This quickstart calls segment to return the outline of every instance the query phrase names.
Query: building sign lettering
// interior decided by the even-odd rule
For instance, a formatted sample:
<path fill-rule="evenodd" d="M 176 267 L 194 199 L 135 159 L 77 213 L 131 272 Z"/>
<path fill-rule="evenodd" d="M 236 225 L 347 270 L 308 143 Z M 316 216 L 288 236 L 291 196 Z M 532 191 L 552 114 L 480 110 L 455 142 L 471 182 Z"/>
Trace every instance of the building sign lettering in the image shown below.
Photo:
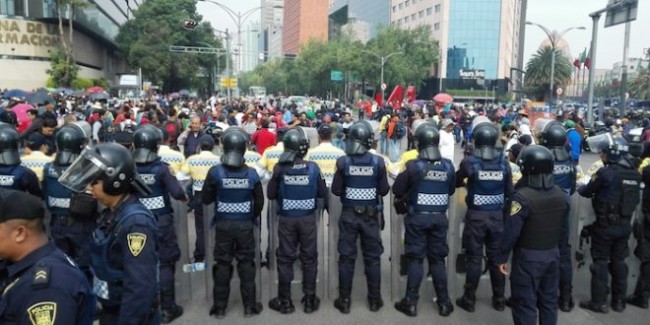
<path fill-rule="evenodd" d="M 460 79 L 468 79 L 472 80 L 477 79 L 484 79 L 485 77 L 485 70 L 480 70 L 472 69 L 468 70 L 460 69 L 459 72 Z"/>
<path fill-rule="evenodd" d="M 9 45 L 41 47 L 56 47 L 59 43 L 59 38 L 57 26 L 38 22 L 7 19 L 0 19 L 0 45 Z"/>

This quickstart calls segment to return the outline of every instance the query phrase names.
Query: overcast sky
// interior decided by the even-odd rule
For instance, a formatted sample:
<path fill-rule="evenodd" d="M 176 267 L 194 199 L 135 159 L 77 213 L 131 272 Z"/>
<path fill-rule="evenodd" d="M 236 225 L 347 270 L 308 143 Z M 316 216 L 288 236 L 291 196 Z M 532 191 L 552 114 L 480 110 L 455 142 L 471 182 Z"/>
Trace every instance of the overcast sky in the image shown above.
<path fill-rule="evenodd" d="M 592 21 L 588 14 L 606 6 L 608 0 L 528 0 L 528 20 L 543 25 L 552 30 L 562 30 L 575 26 L 584 26 L 587 30 L 573 30 L 567 33 L 564 38 L 568 42 L 573 58 L 577 57 L 585 48 L 589 49 L 592 30 Z M 605 14 L 600 18 L 596 68 L 611 68 L 613 63 L 622 61 L 623 52 L 624 24 L 611 27 L 604 29 Z M 645 48 L 650 48 L 650 0 L 639 0 L 639 4 L 637 20 L 631 23 L 631 32 L 629 57 L 641 57 Z M 236 30 L 233 20 L 216 5 L 199 1 L 197 7 L 199 14 L 212 23 L 213 27 L 220 29 L 228 28 L 232 31 Z M 524 62 L 527 62 L 530 57 L 537 49 L 546 36 L 538 27 L 527 25 Z M 260 0 L 218 0 L 235 11 L 244 12 L 261 4 Z M 243 25 L 260 20 L 260 14 L 255 12 Z"/>

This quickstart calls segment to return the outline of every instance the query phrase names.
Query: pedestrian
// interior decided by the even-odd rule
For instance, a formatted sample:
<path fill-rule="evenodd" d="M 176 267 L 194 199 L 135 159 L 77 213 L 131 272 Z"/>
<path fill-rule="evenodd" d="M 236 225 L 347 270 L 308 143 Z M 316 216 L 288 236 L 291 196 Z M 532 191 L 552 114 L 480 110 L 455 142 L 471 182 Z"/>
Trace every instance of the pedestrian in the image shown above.
<path fill-rule="evenodd" d="M 644 309 L 648 309 L 648 301 L 650 297 L 650 142 L 645 142 L 641 158 L 643 159 L 639 168 L 645 186 L 643 190 L 642 209 L 642 215 L 637 215 L 637 220 L 634 225 L 634 234 L 637 241 L 637 246 L 634 252 L 641 262 L 639 276 L 634 293 L 626 299 L 627 303 Z"/>
<path fill-rule="evenodd" d="M 0 188 L 24 191 L 39 197 L 42 197 L 42 191 L 36 174 L 31 170 L 21 165 L 21 158 L 18 150 L 19 146 L 18 142 L 19 136 L 15 129 L 9 125 L 0 126 Z"/>
<path fill-rule="evenodd" d="M 179 182 L 172 174 L 169 165 L 163 162 L 157 152 L 162 139 L 162 130 L 149 125 L 139 128 L 134 134 L 134 151 L 133 155 L 138 174 L 151 191 L 150 195 L 138 195 L 140 202 L 156 216 L 158 223 L 157 236 L 159 243 L 159 277 L 161 320 L 164 325 L 183 315 L 183 308 L 176 304 L 175 285 L 175 268 L 181 254 L 174 225 L 173 210 L 171 204 L 170 197 L 187 204 L 189 200 Z"/>
<path fill-rule="evenodd" d="M 96 200 L 104 206 L 97 228 L 93 234 L 93 242 L 91 246 L 92 266 L 96 278 L 94 285 L 95 292 L 102 305 L 102 312 L 99 320 L 99 324 L 160 324 L 160 317 L 158 307 L 158 280 L 156 276 L 159 262 L 159 245 L 156 234 L 157 224 L 155 216 L 143 205 L 138 201 L 137 195 L 147 195 L 151 192 L 141 180 L 130 152 L 122 145 L 111 143 L 104 143 L 85 149 L 60 178 L 59 183 L 78 193 L 88 190 Z"/>
<path fill-rule="evenodd" d="M 25 144 L 24 153 L 21 159 L 21 165 L 28 168 L 34 172 L 38 178 L 39 181 L 42 181 L 44 166 L 53 160 L 53 157 L 47 155 L 49 145 L 44 137 L 39 133 L 33 133 L 28 139 Z"/>
<path fill-rule="evenodd" d="M 445 260 L 448 254 L 447 233 L 449 223 L 446 214 L 448 208 L 449 198 L 455 191 L 455 171 L 452 161 L 443 157 L 441 151 L 437 148 L 440 137 L 435 125 L 430 121 L 419 126 L 415 135 L 419 152 L 418 158 L 407 163 L 406 170 L 398 175 L 393 186 L 393 192 L 397 200 L 405 200 L 408 207 L 407 215 L 404 220 L 405 232 L 405 254 L 408 261 L 408 270 L 406 294 L 405 298 L 395 304 L 397 310 L 412 317 L 417 315 L 417 303 L 419 299 L 419 289 L 423 276 L 423 259 L 427 257 L 437 299 L 436 299 L 440 316 L 449 316 L 453 310 L 453 305 L 450 301 L 447 286 L 447 278 Z"/>
<path fill-rule="evenodd" d="M 322 204 L 329 195 L 319 168 L 315 162 L 302 160 L 307 151 L 309 143 L 302 129 L 298 128 L 288 131 L 284 138 L 284 152 L 275 167 L 267 188 L 267 196 L 269 200 L 277 200 L 279 221 L 278 228 L 278 233 L 273 235 L 278 237 L 279 245 L 276 251 L 278 278 L 278 296 L 269 302 L 269 307 L 283 314 L 293 313 L 295 309 L 291 299 L 291 284 L 293 280 L 293 264 L 298 257 L 301 261 L 303 274 L 302 287 L 304 295 L 302 301 L 305 313 L 310 314 L 319 308 L 320 300 L 316 295 L 316 282 L 318 270 L 318 227 L 320 215 L 318 211 L 319 200 Z"/>
<path fill-rule="evenodd" d="M 200 140 L 204 134 L 201 130 L 201 118 L 195 115 L 190 118 L 189 128 L 180 134 L 178 138 L 177 142 L 179 146 L 183 146 L 183 152 L 186 159 L 190 156 L 198 153 Z"/>
<path fill-rule="evenodd" d="M 381 278 L 380 257 L 383 252 L 380 233 L 383 221 L 378 210 L 378 204 L 389 191 L 385 166 L 382 158 L 369 152 L 371 146 L 374 139 L 372 128 L 365 120 L 350 126 L 346 147 L 346 156 L 341 157 L 337 160 L 336 169 L 331 188 L 333 194 L 340 197 L 343 206 L 340 218 L 338 222 L 339 234 L 338 244 L 339 260 L 339 296 L 334 302 L 334 306 L 341 312 L 347 315 L 350 311 L 352 283 L 357 252 L 357 238 L 361 237 L 368 292 L 369 311 L 377 312 L 384 305 L 381 296 Z"/>
<path fill-rule="evenodd" d="M 475 295 L 482 271 L 483 253 L 485 247 L 488 268 L 492 285 L 492 305 L 497 310 L 502 312 L 505 308 L 505 278 L 501 273 L 495 260 L 498 256 L 499 245 L 504 227 L 504 210 L 509 199 L 513 188 L 511 171 L 508 164 L 501 153 L 496 150 L 495 144 L 499 138 L 497 129 L 492 122 L 484 118 L 476 118 L 473 123 L 473 151 L 471 155 L 463 159 L 456 174 L 456 187 L 464 186 L 464 180 L 467 179 L 467 212 L 465 216 L 465 225 L 462 238 L 466 264 L 466 281 L 463 296 L 456 300 L 456 304 L 467 311 L 474 312 L 475 300 Z"/>
<path fill-rule="evenodd" d="M 332 139 L 332 130 L 329 124 L 323 124 L 317 130 L 319 137 L 319 145 L 313 148 L 308 149 L 307 153 L 304 158 L 306 160 L 315 162 L 319 167 L 322 173 L 328 188 L 330 187 L 336 170 L 336 162 L 338 158 L 344 156 L 345 152 L 331 143 Z"/>
<path fill-rule="evenodd" d="M 254 234 L 254 227 L 260 222 L 260 215 L 264 205 L 264 197 L 260 178 L 255 170 L 245 165 L 244 154 L 248 138 L 245 132 L 240 128 L 232 126 L 222 136 L 224 153 L 221 157 L 221 163 L 210 168 L 201 193 L 203 203 L 207 205 L 214 203 L 215 216 L 211 222 L 215 227 L 215 241 L 214 252 L 215 264 L 212 270 L 214 284 L 213 291 L 213 304 L 209 313 L 219 319 L 225 318 L 230 289 L 230 283 L 233 271 L 232 260 L 236 257 L 240 286 L 241 297 L 244 308 L 244 317 L 250 317 L 259 314 L 262 310 L 262 304 L 256 300 L 255 279 L 256 275 L 255 248 L 257 244 Z"/>
<path fill-rule="evenodd" d="M 567 130 L 567 140 L 570 146 L 570 152 L 571 158 L 574 164 L 574 165 L 578 166 L 582 148 L 582 137 L 575 128 L 576 123 L 571 120 L 567 120 L 565 123 L 565 127 Z"/>
<path fill-rule="evenodd" d="M 565 193 L 556 186 L 553 174 L 554 166 L 554 158 L 550 150 L 542 146 L 533 145 L 525 148 L 518 159 L 523 176 L 521 186 L 514 192 L 509 215 L 510 225 L 504 233 L 501 252 L 497 262 L 502 273 L 508 276 L 507 265 L 508 255 L 513 251 L 512 264 L 512 272 L 510 276 L 512 317 L 515 324 L 535 324 L 539 320 L 539 324 L 557 324 L 557 308 L 560 258 L 558 249 L 565 217 L 568 210 L 568 204 Z"/>
<path fill-rule="evenodd" d="M 553 173 L 555 185 L 560 187 L 565 194 L 566 202 L 570 209 L 571 197 L 576 189 L 577 171 L 565 146 L 567 139 L 566 131 L 560 123 L 556 121 L 551 121 L 543 130 L 541 136 L 541 144 L 552 151 L 554 162 L 554 168 Z M 560 293 L 558 305 L 560 309 L 565 312 L 570 312 L 574 306 L 572 295 L 572 282 L 573 276 L 570 239 L 570 228 L 569 211 L 567 211 L 563 217 L 562 226 L 562 232 L 559 243 L 560 260 L 559 269 L 559 284 Z"/>
<path fill-rule="evenodd" d="M 439 134 L 440 140 L 440 152 L 443 158 L 449 159 L 453 164 L 454 160 L 454 156 L 455 142 L 453 132 L 456 124 L 452 120 L 447 118 L 443 120 Z"/>
<path fill-rule="evenodd" d="M 0 189 L 3 193 L 0 208 L 0 258 L 9 263 L 2 271 L 0 277 L 1 288 L 0 305 L 3 309 L 0 313 L 0 324 L 69 324 L 92 325 L 96 301 L 91 288 L 84 275 L 70 259 L 51 242 L 49 242 L 44 223 L 45 211 L 39 198 L 24 192 Z"/>
<path fill-rule="evenodd" d="M 580 302 L 580 307 L 601 313 L 606 313 L 610 310 L 607 304 L 608 286 L 608 271 L 611 275 L 611 308 L 618 312 L 624 311 L 627 286 L 628 268 L 625 261 L 629 254 L 628 242 L 631 231 L 631 218 L 640 199 L 640 192 L 641 178 L 627 152 L 627 142 L 621 137 L 608 137 L 605 142 L 592 148 L 598 148 L 600 157 L 604 164 L 603 168 L 599 169 L 589 182 L 578 189 L 579 195 L 592 199 L 592 204 L 597 220 L 583 231 L 589 233 L 591 238 L 591 254 L 593 262 L 590 268 L 592 274 L 591 283 L 591 300 Z"/>

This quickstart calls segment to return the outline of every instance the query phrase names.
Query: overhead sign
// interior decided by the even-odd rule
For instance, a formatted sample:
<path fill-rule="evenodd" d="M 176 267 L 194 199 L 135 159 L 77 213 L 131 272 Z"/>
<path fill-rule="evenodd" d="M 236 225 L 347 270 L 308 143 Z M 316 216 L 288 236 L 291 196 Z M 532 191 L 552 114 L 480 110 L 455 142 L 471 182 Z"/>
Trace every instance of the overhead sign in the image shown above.
<path fill-rule="evenodd" d="M 607 8 L 605 23 L 605 28 L 632 21 L 636 20 L 637 14 L 638 0 L 609 0 Z"/>
<path fill-rule="evenodd" d="M 139 88 L 138 76 L 136 75 L 128 75 L 124 74 L 126 75 L 121 75 L 119 79 L 119 86 L 122 87 L 132 87 Z"/>
<path fill-rule="evenodd" d="M 331 81 L 343 81 L 343 72 L 341 71 L 335 70 L 331 70 Z"/>
<path fill-rule="evenodd" d="M 467 70 L 461 69 L 459 71 L 459 75 L 460 79 L 470 80 L 479 79 L 484 79 L 485 77 L 485 70 L 471 69 Z"/>

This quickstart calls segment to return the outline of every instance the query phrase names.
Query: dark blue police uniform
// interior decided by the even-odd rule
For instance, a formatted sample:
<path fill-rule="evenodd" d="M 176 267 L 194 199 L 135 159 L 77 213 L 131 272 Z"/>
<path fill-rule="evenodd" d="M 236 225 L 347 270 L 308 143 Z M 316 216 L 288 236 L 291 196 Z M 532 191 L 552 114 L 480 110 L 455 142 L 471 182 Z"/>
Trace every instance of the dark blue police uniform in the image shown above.
<path fill-rule="evenodd" d="M 24 191 L 38 197 L 42 197 L 42 191 L 40 187 L 38 179 L 35 173 L 29 169 L 19 164 L 15 165 L 0 165 L 0 188 L 13 190 Z"/>
<path fill-rule="evenodd" d="M 51 242 L 33 251 L 19 261 L 10 265 L 0 271 L 0 278 L 3 290 L 0 302 L 0 323 L 5 325 L 20 324 L 70 324 L 89 325 L 93 323 L 93 317 L 95 309 L 95 298 L 90 287 L 83 274 L 68 257 Z"/>
<path fill-rule="evenodd" d="M 337 169 L 334 176 L 331 188 L 333 194 L 340 197 L 342 204 L 342 213 L 338 223 L 339 231 L 338 251 L 340 255 L 339 260 L 339 291 L 341 296 L 349 298 L 351 290 L 357 251 L 357 239 L 361 236 L 361 244 L 368 287 L 368 299 L 371 303 L 381 301 L 380 286 L 381 282 L 380 265 L 380 257 L 383 252 L 380 231 L 380 220 L 378 220 L 378 207 L 382 196 L 386 195 L 390 189 L 387 180 L 385 165 L 383 158 L 367 152 L 361 155 L 348 155 L 339 158 L 336 163 Z"/>
<path fill-rule="evenodd" d="M 294 163 L 284 164 L 277 164 L 274 168 L 273 175 L 267 187 L 269 201 L 277 199 L 279 219 L 278 231 L 279 243 L 277 251 L 277 265 L 279 277 L 279 295 L 281 299 L 290 299 L 290 287 L 293 280 L 293 265 L 297 257 L 302 262 L 303 278 L 303 293 L 307 296 L 315 294 L 318 259 L 317 235 L 318 223 L 316 212 L 319 198 L 324 199 L 327 195 L 327 189 L 319 167 L 313 162 L 297 158 Z"/>
<path fill-rule="evenodd" d="M 103 312 L 100 319 L 100 324 L 160 324 L 158 309 L 158 261 L 157 224 L 155 217 L 149 210 L 142 205 L 134 195 L 129 195 L 112 210 L 105 209 L 93 236 L 94 240 L 92 246 L 92 266 L 96 277 L 94 285 L 94 291 L 103 307 Z"/>
<path fill-rule="evenodd" d="M 216 262 L 212 271 L 214 282 L 214 304 L 210 314 L 226 308 L 229 295 L 232 272 L 232 259 L 237 259 L 238 274 L 240 279 L 240 289 L 245 310 L 251 308 L 256 309 L 255 275 L 256 277 L 254 228 L 258 222 L 264 203 L 263 189 L 257 172 L 252 168 L 245 166 L 234 168 L 223 165 L 216 165 L 210 169 L 206 178 L 201 192 L 203 204 L 209 205 L 214 202 L 215 215 L 212 224 L 216 226 L 214 256 Z"/>
<path fill-rule="evenodd" d="M 634 294 L 628 297 L 626 302 L 641 308 L 647 309 L 650 296 L 650 164 L 640 169 L 642 178 L 645 185 L 642 198 L 642 216 L 637 216 L 637 222 L 635 222 L 634 233 L 637 242 L 637 246 L 634 252 L 637 257 L 641 261 L 639 277 L 636 284 Z M 646 150 L 650 150 L 650 144 L 646 142 L 645 146 Z M 646 157 L 646 161 L 650 158 Z"/>
<path fill-rule="evenodd" d="M 147 196 L 138 195 L 140 202 L 156 216 L 158 223 L 157 235 L 159 244 L 159 275 L 161 306 L 162 310 L 175 307 L 175 282 L 174 278 L 175 268 L 175 263 L 180 259 L 180 254 L 173 217 L 173 211 L 170 200 L 170 194 L 175 200 L 180 200 L 186 197 L 185 193 L 177 179 L 171 174 L 169 165 L 163 162 L 158 158 L 154 162 L 145 164 L 136 164 L 138 173 L 143 182 L 150 188 L 151 194 Z"/>
<path fill-rule="evenodd" d="M 93 277 L 90 267 L 91 263 L 90 252 L 90 245 L 92 238 L 92 234 L 96 227 L 97 223 L 98 211 L 83 218 L 73 218 L 70 214 L 70 207 L 71 197 L 75 194 L 69 189 L 58 182 L 59 177 L 62 175 L 66 168 L 65 166 L 60 166 L 54 163 L 47 163 L 44 167 L 43 188 L 45 204 L 51 215 L 51 225 L 50 232 L 56 246 L 69 256 L 73 258 L 91 282 Z"/>
<path fill-rule="evenodd" d="M 512 182 L 512 177 L 509 165 L 501 156 L 489 161 L 483 160 L 475 156 L 467 156 L 462 162 L 456 174 L 456 187 L 464 186 L 464 180 L 467 179 L 467 192 L 466 203 L 468 208 L 465 218 L 465 225 L 463 233 L 463 247 L 466 254 L 466 278 L 465 291 L 470 297 L 474 296 L 480 280 L 483 257 L 483 249 L 484 243 L 487 256 L 488 268 L 492 285 L 493 299 L 504 299 L 505 278 L 500 272 L 494 261 L 498 254 L 501 237 L 504 227 L 504 210 L 511 195 L 513 187 Z"/>
<path fill-rule="evenodd" d="M 423 258 L 427 258 L 436 293 L 438 304 L 448 303 L 447 280 L 445 261 L 449 251 L 447 240 L 448 221 L 446 213 L 449 202 L 449 197 L 455 193 L 455 176 L 453 163 L 449 160 L 444 158 L 439 161 L 431 162 L 421 159 L 407 162 L 406 171 L 398 175 L 393 186 L 393 192 L 397 198 L 409 194 L 408 201 L 409 211 L 404 220 L 405 228 L 405 254 L 408 260 L 408 273 L 406 299 L 410 302 L 417 302 L 419 298 L 419 289 L 423 276 Z M 417 188 L 412 187 L 418 184 Z"/>

